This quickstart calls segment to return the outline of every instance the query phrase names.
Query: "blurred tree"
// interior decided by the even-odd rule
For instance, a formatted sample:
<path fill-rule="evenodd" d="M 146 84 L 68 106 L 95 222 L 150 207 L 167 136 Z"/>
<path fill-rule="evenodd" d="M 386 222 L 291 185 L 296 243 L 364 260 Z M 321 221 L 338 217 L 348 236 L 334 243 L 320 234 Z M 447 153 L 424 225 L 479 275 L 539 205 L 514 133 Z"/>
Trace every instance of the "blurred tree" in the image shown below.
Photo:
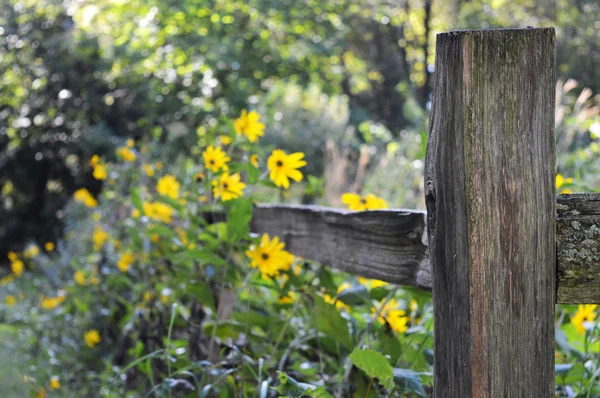
<path fill-rule="evenodd" d="M 261 108 L 271 117 L 278 111 L 295 118 L 295 112 L 279 109 L 282 105 L 272 101 L 280 81 L 290 82 L 305 91 L 313 86 L 328 99 L 346 97 L 347 124 L 357 142 L 345 156 L 356 160 L 364 149 L 361 144 L 373 145 L 372 131 L 388 131 L 390 140 L 410 140 L 424 130 L 431 90 L 436 32 L 459 28 L 519 27 L 555 25 L 557 31 L 559 76 L 577 79 L 582 86 L 600 92 L 600 39 L 600 3 L 596 0 L 537 2 L 530 0 L 369 0 L 144 0 L 118 1 L 0 0 L 0 174 L 2 221 L 0 228 L 0 258 L 4 260 L 6 251 L 30 239 L 42 242 L 59 234 L 63 205 L 76 187 L 85 186 L 98 193 L 101 184 L 91 178 L 87 162 L 93 152 L 111 157 L 115 146 L 128 137 L 152 139 L 163 143 L 161 157 L 187 156 L 198 138 L 194 132 L 200 125 L 215 126 L 220 115 L 236 115 L 244 108 Z M 311 162 L 317 172 L 324 170 L 322 142 L 339 140 L 338 129 L 331 133 L 323 125 L 311 130 L 283 127 L 293 123 L 285 117 L 270 127 L 272 137 L 278 132 L 299 142 L 320 143 Z M 378 149 L 384 149 L 387 143 L 377 140 Z M 379 164 L 375 158 L 368 164 Z"/>
<path fill-rule="evenodd" d="M 86 186 L 94 193 L 101 189 L 100 183 L 92 178 L 86 161 L 93 152 L 104 152 L 113 145 L 112 137 L 136 134 L 129 121 L 138 117 L 140 110 L 125 104 L 116 112 L 106 104 L 105 97 L 110 87 L 101 77 L 103 64 L 96 38 L 81 37 L 83 44 L 74 49 L 73 36 L 74 24 L 61 5 L 16 2 L 0 0 L 0 11 L 0 82 L 0 207 L 2 213 L 0 227 L 0 258 L 5 259 L 8 250 L 15 250 L 27 240 L 36 241 L 40 244 L 55 240 L 62 229 L 63 205 L 77 187 Z"/>

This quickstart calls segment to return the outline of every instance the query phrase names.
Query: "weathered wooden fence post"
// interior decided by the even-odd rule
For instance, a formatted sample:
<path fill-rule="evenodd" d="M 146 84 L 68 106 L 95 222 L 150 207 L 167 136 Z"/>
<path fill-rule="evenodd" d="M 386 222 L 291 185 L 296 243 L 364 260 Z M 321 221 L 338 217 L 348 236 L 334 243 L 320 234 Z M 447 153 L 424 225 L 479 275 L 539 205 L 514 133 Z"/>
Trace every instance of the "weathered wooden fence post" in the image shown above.
<path fill-rule="evenodd" d="M 554 28 L 467 31 L 438 34 L 434 92 L 425 180 L 430 252 L 433 274 L 433 293 L 435 317 L 435 334 L 434 397 L 552 397 L 554 392 L 555 219 L 555 156 L 554 123 L 555 49 Z"/>

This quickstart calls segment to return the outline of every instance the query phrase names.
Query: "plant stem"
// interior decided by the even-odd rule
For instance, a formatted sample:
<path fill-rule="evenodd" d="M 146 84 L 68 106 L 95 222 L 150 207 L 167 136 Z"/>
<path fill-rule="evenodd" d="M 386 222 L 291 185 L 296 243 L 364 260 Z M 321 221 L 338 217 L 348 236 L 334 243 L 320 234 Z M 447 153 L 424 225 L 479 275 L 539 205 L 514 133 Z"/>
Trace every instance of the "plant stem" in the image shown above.
<path fill-rule="evenodd" d="M 365 398 L 368 398 L 369 394 L 373 384 L 374 378 L 375 377 L 371 377 L 367 390 L 365 396 Z"/>

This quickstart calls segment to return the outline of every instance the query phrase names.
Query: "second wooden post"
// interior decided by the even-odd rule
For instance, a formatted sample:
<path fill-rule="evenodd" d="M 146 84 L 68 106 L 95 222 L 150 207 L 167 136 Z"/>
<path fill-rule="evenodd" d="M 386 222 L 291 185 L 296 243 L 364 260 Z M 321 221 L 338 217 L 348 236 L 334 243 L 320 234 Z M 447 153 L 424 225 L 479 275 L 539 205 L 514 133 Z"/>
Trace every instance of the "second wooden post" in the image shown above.
<path fill-rule="evenodd" d="M 427 153 L 425 182 L 430 250 L 433 273 L 433 291 L 435 323 L 434 397 L 552 397 L 554 392 L 555 219 L 555 163 L 554 118 L 555 52 L 554 28 L 542 29 L 517 29 L 449 32 L 438 35 L 433 102 Z"/>

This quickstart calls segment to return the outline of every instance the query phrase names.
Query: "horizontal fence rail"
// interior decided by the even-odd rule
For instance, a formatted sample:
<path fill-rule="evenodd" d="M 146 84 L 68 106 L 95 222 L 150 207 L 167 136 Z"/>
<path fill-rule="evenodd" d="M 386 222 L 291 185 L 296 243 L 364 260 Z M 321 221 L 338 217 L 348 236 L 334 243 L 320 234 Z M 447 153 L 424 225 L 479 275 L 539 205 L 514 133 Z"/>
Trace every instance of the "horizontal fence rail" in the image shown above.
<path fill-rule="evenodd" d="M 570 195 L 558 195 L 557 204 L 557 280 L 557 303 L 600 303 L 600 194 L 592 193 L 581 193 Z"/>
<path fill-rule="evenodd" d="M 349 273 L 401 285 L 407 285 L 432 290 L 432 277 L 426 233 L 426 212 L 412 210 L 383 210 L 360 212 L 309 205 L 261 205 L 254 210 L 252 225 L 253 232 L 279 236 L 286 244 L 286 248 L 295 255 L 330 266 Z M 574 194 L 570 195 L 557 195 L 557 303 L 600 303 L 600 194 Z"/>

